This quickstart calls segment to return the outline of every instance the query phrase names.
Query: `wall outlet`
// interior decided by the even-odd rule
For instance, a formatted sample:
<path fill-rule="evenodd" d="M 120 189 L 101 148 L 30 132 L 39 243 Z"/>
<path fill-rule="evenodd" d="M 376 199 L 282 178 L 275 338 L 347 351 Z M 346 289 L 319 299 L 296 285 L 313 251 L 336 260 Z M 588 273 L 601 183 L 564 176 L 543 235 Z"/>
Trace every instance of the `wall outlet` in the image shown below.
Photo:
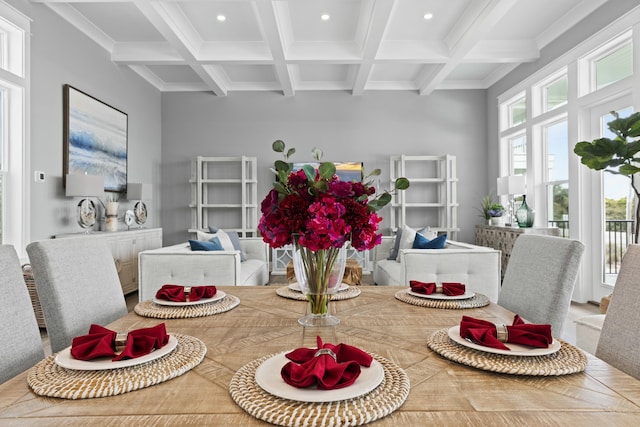
<path fill-rule="evenodd" d="M 44 182 L 45 180 L 45 173 L 41 171 L 35 171 L 34 174 L 34 178 L 35 182 Z"/>

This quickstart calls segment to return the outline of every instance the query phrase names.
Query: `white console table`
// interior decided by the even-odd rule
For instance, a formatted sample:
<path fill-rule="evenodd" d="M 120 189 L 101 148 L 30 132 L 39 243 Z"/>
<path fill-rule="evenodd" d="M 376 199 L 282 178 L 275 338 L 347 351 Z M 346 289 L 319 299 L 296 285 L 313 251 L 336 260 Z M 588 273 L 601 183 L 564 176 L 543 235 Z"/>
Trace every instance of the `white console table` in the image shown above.
<path fill-rule="evenodd" d="M 483 225 L 476 225 L 476 229 L 475 244 L 478 245 L 492 248 L 501 251 L 501 263 L 502 267 L 501 276 L 503 279 L 511 253 L 514 244 L 517 238 L 523 234 L 534 234 L 554 236 L 561 236 L 560 228 L 554 227 L 540 227 L 522 228 L 501 226 Z"/>
<path fill-rule="evenodd" d="M 97 231 L 88 234 L 80 233 L 54 235 L 53 238 L 91 238 L 104 239 L 110 246 L 123 291 L 125 295 L 138 290 L 138 253 L 145 250 L 158 248 L 162 247 L 162 228 L 155 228 L 149 229 L 141 228 L 124 231 L 112 232 Z"/>

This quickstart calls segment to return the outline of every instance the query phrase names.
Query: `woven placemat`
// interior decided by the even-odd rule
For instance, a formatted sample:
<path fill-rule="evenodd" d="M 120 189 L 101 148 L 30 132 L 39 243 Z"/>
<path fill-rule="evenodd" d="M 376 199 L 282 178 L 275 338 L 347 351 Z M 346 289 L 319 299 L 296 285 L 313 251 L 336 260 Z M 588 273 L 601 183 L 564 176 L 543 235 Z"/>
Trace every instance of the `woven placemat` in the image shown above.
<path fill-rule="evenodd" d="M 292 290 L 287 286 L 279 286 L 276 290 L 277 295 L 285 298 L 297 300 L 302 301 L 307 301 L 306 295 L 301 292 L 296 291 Z M 353 286 L 349 286 L 349 288 L 343 291 L 339 291 L 332 295 L 331 301 L 336 301 L 350 299 L 359 296 L 361 292 L 360 288 Z"/>
<path fill-rule="evenodd" d="M 484 307 L 490 304 L 489 300 L 485 295 L 477 293 L 471 298 L 458 300 L 443 300 L 423 298 L 408 294 L 408 288 L 397 292 L 395 295 L 396 299 L 409 304 L 425 307 L 447 309 L 463 309 Z"/>
<path fill-rule="evenodd" d="M 158 359 L 134 366 L 109 370 L 87 371 L 68 369 L 61 367 L 55 363 L 55 353 L 37 364 L 29 371 L 27 379 L 28 384 L 36 394 L 43 396 L 70 399 L 80 399 L 113 396 L 148 387 L 171 379 L 186 373 L 202 361 L 207 351 L 205 344 L 197 338 L 172 332 L 178 342 L 176 349 L 170 353 Z"/>
<path fill-rule="evenodd" d="M 167 306 L 159 305 L 150 300 L 143 301 L 137 304 L 134 308 L 135 313 L 141 316 L 146 317 L 164 319 L 192 318 L 213 315 L 223 313 L 232 309 L 239 305 L 240 301 L 238 297 L 227 294 L 224 298 L 218 301 L 204 304 L 185 306 Z"/>
<path fill-rule="evenodd" d="M 255 371 L 266 360 L 274 355 L 266 356 L 249 363 L 238 370 L 230 382 L 230 393 L 234 401 L 249 414 L 259 419 L 276 425 L 287 426 L 357 426 L 372 422 L 390 414 L 402 405 L 408 396 L 410 388 L 408 376 L 402 369 L 392 362 L 380 356 L 371 354 L 382 365 L 384 372 L 384 379 L 380 386 L 367 394 L 356 398 L 334 402 L 320 403 L 311 403 L 288 400 L 272 395 L 261 388 L 255 381 Z"/>
<path fill-rule="evenodd" d="M 427 341 L 428 345 L 433 351 L 450 360 L 469 366 L 484 370 L 508 374 L 535 376 L 556 376 L 576 373 L 585 370 L 587 363 L 587 359 L 583 352 L 576 347 L 561 340 L 561 348 L 556 353 L 542 356 L 516 356 L 488 353 L 463 346 L 451 340 L 448 334 L 448 327 L 434 333 Z"/>

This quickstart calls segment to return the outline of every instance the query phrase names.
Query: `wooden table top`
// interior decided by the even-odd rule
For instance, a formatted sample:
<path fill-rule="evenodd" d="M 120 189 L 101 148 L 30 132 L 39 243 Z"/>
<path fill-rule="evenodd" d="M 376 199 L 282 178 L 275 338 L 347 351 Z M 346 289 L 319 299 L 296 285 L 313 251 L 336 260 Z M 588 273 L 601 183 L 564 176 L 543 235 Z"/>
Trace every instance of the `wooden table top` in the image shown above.
<path fill-rule="evenodd" d="M 554 377 L 530 377 L 491 373 L 449 361 L 428 349 L 427 339 L 435 331 L 459 324 L 462 314 L 502 323 L 511 323 L 512 313 L 494 304 L 482 308 L 461 310 L 434 309 L 411 305 L 394 299 L 398 287 L 363 286 L 360 297 L 336 302 L 336 314 L 342 320 L 337 330 L 338 340 L 377 354 L 399 365 L 408 375 L 411 385 L 410 395 L 399 410 L 371 424 L 378 426 L 423 426 L 427 425 L 468 426 L 490 425 L 637 426 L 640 421 L 640 382 L 589 354 L 586 372 Z M 299 346 L 303 331 L 296 321 L 305 311 L 306 303 L 279 297 L 274 286 L 261 287 L 220 287 L 223 291 L 240 298 L 240 306 L 226 313 L 200 318 L 163 320 L 141 317 L 132 312 L 109 326 L 118 331 L 155 325 L 164 321 L 168 330 L 197 337 L 204 341 L 208 350 L 202 363 L 184 375 L 160 384 L 114 397 L 74 400 L 39 397 L 29 389 L 25 372 L 0 386 L 0 425 L 216 425 L 269 425 L 245 413 L 232 399 L 228 391 L 231 378 L 238 369 L 255 359 Z"/>

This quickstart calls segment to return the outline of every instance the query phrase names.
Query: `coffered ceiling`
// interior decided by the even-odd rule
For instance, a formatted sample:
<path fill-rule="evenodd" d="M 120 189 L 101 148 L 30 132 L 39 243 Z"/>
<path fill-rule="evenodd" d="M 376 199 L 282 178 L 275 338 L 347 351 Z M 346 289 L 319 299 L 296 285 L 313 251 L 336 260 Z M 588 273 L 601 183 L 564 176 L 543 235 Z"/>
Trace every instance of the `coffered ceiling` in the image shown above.
<path fill-rule="evenodd" d="M 300 91 L 319 90 L 349 91 L 356 96 L 368 91 L 404 90 L 425 96 L 438 89 L 485 89 L 522 63 L 535 61 L 544 47 L 603 4 L 605 0 L 31 0 L 46 5 L 109 52 L 112 62 L 130 68 L 163 92 L 207 91 L 223 97 L 235 91 L 276 91 L 291 97 Z"/>

